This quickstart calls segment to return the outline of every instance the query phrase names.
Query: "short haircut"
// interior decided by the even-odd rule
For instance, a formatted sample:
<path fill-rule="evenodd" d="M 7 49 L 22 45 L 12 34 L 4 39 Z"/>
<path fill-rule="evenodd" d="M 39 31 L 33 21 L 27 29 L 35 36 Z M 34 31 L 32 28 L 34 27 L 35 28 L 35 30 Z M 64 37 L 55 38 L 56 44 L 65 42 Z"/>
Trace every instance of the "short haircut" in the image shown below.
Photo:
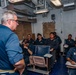
<path fill-rule="evenodd" d="M 56 34 L 58 33 L 54 32 L 53 31 L 54 35 L 58 35 Z"/>
<path fill-rule="evenodd" d="M 26 36 L 30 35 L 31 37 L 31 34 L 29 34 Z"/>
<path fill-rule="evenodd" d="M 72 34 L 67 35 L 70 36 L 72 36 Z"/>
<path fill-rule="evenodd" d="M 51 32 L 49 33 L 55 35 L 54 32 Z"/>
<path fill-rule="evenodd" d="M 42 36 L 39 32 L 37 35 L 38 36 Z"/>
<path fill-rule="evenodd" d="M 25 44 L 30 42 L 26 39 L 25 39 L 21 42 L 23 43 L 24 41 Z"/>
<path fill-rule="evenodd" d="M 7 21 L 9 19 L 14 19 L 14 15 L 17 15 L 16 12 L 9 10 L 8 10 L 4 12 L 2 16 L 1 23 L 3 23 Z"/>

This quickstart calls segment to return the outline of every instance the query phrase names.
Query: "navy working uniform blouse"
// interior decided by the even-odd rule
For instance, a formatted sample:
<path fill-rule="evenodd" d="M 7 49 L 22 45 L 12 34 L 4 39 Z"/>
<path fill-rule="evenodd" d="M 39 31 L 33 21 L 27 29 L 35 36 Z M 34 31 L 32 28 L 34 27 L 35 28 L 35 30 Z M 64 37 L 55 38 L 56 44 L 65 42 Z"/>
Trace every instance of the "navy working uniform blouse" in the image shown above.
<path fill-rule="evenodd" d="M 49 37 L 46 41 L 46 45 L 49 45 L 51 50 L 53 48 L 54 50 L 58 50 L 57 49 L 59 45 L 59 41 L 55 39 L 51 40 Z"/>
<path fill-rule="evenodd" d="M 67 58 L 69 58 L 74 61 L 76 62 L 76 47 L 73 47 L 72 49 L 71 47 L 67 54 Z"/>
<path fill-rule="evenodd" d="M 35 45 L 45 45 L 45 39 L 43 38 L 41 39 L 43 40 L 39 41 L 38 37 L 35 42 Z"/>
<path fill-rule="evenodd" d="M 17 35 L 13 32 L 7 27 L 3 25 L 0 25 L 0 69 L 10 70 L 14 69 L 13 65 L 17 62 L 21 60 L 23 57 L 22 50 L 20 46 L 19 45 L 19 41 Z"/>
<path fill-rule="evenodd" d="M 68 50 L 76 45 L 75 44 L 75 43 L 73 39 L 68 40 L 70 39 L 66 39 L 65 41 L 65 45 L 66 43 L 69 47 L 68 46 Z"/>

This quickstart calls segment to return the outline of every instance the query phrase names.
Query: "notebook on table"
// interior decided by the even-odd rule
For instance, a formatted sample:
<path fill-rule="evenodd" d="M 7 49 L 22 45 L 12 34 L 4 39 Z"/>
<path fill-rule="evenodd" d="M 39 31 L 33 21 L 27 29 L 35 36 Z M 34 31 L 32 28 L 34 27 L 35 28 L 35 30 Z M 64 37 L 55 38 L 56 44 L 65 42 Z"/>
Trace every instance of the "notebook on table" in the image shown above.
<path fill-rule="evenodd" d="M 76 68 L 76 64 L 74 65 L 69 62 L 68 60 L 66 63 L 66 66 L 69 68 Z"/>

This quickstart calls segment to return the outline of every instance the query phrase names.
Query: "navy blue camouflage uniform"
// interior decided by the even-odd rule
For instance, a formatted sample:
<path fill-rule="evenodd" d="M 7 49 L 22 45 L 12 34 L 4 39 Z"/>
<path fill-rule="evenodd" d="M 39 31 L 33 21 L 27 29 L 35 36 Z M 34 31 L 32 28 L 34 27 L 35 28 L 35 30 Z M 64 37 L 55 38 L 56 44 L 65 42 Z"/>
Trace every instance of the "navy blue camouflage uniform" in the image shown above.
<path fill-rule="evenodd" d="M 34 44 L 37 45 L 45 45 L 45 39 L 43 37 L 41 41 L 40 42 L 38 38 L 37 38 Z"/>
<path fill-rule="evenodd" d="M 65 58 L 69 58 L 73 61 L 76 62 L 76 47 L 73 47 L 72 49 L 71 47 L 67 54 L 67 57 Z M 69 71 L 69 75 L 76 75 L 76 68 L 74 69 L 70 68 Z"/>
<path fill-rule="evenodd" d="M 69 50 L 71 48 L 75 46 L 75 43 L 73 39 L 68 40 L 70 39 L 65 39 L 65 44 L 69 45 L 68 46 L 68 48 L 65 48 L 65 53 L 66 55 Z"/>
<path fill-rule="evenodd" d="M 53 56 L 52 57 L 52 62 L 51 63 L 53 68 L 53 65 L 56 59 L 56 51 L 58 48 L 59 44 L 58 40 L 54 39 L 52 41 L 49 37 L 46 41 L 46 45 L 49 45 L 51 50 L 53 47 L 54 50 L 50 52 Z"/>
<path fill-rule="evenodd" d="M 13 67 L 14 64 L 24 58 L 23 57 L 21 46 L 20 48 L 19 44 L 19 41 L 17 35 L 13 32 L 7 27 L 3 25 L 0 25 L 0 69 L 5 70 L 14 70 L 14 65 Z M 14 73 L 13 75 L 15 75 Z M 16 75 L 17 75 L 17 74 L 16 73 Z"/>

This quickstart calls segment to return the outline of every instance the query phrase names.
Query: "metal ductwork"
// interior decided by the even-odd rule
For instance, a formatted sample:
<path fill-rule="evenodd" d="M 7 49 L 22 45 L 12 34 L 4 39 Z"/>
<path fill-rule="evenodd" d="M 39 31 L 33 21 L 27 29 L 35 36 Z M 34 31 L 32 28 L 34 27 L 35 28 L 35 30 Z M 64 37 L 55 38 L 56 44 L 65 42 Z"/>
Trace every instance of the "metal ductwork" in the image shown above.
<path fill-rule="evenodd" d="M 47 7 L 46 0 L 32 0 L 35 4 L 36 2 L 35 6 L 36 4 L 35 8 L 36 6 L 36 10 L 34 10 L 34 13 L 37 14 L 45 13 L 49 11 Z"/>
<path fill-rule="evenodd" d="M 38 4 L 38 0 L 32 0 L 32 1 L 36 6 Z"/>

